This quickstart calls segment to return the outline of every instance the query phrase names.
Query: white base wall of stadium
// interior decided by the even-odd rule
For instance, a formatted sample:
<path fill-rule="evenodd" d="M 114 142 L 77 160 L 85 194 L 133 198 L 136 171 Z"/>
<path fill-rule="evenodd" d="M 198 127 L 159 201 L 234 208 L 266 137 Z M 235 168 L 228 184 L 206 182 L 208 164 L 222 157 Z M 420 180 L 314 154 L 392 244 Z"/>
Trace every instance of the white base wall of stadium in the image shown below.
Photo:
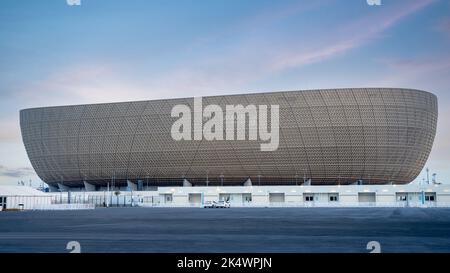
<path fill-rule="evenodd" d="M 52 204 L 93 204 L 98 207 L 203 207 L 215 201 L 224 201 L 230 204 L 230 207 L 450 207 L 450 185 L 440 184 L 428 184 L 422 185 L 409 184 L 405 185 L 383 185 L 319 186 L 253 186 L 189 187 L 159 187 L 152 191 L 136 191 L 132 189 L 111 189 L 107 191 L 95 191 L 55 192 L 47 193 L 52 198 Z"/>

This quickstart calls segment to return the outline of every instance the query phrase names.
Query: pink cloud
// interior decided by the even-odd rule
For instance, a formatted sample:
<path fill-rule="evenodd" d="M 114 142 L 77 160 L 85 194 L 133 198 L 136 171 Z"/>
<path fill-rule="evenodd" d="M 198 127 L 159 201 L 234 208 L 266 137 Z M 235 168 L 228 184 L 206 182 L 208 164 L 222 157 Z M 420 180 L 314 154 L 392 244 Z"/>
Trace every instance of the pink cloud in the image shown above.
<path fill-rule="evenodd" d="M 271 68 L 276 71 L 292 68 L 322 61 L 344 53 L 368 43 L 369 42 L 380 37 L 384 32 L 395 25 L 404 18 L 426 7 L 435 2 L 435 0 L 426 0 L 422 1 L 411 1 L 406 5 L 397 6 L 391 10 L 389 9 L 368 17 L 363 18 L 359 20 L 353 20 L 350 24 L 342 26 L 336 28 L 334 36 L 329 38 L 325 37 L 320 43 L 307 50 L 303 50 L 295 48 L 288 50 L 272 62 Z"/>
<path fill-rule="evenodd" d="M 129 80 L 127 80 L 123 77 L 119 68 L 111 64 L 105 63 L 86 63 L 82 64 L 70 64 L 48 75 L 42 79 L 31 83 L 25 88 L 16 93 L 16 96 L 26 98 L 23 102 L 23 107 L 35 107 L 41 104 L 46 105 L 77 104 L 88 103 L 95 103 L 121 101 L 144 99 L 147 94 L 144 89 L 139 87 Z"/>
<path fill-rule="evenodd" d="M 153 83 L 154 90 L 166 89 L 170 94 L 171 90 L 180 90 L 189 92 L 193 95 L 199 95 L 224 90 L 241 90 L 247 83 L 258 80 L 289 69 L 324 61 L 362 46 L 383 36 L 386 31 L 393 27 L 403 19 L 435 2 L 435 0 L 427 0 L 423 1 L 410 1 L 401 5 L 389 6 L 373 13 L 373 15 L 359 19 L 352 20 L 350 24 L 338 26 L 326 36 L 298 38 L 289 43 L 275 46 L 266 40 L 275 40 L 263 35 L 264 39 L 259 40 L 253 36 L 241 40 L 233 46 L 228 47 L 228 51 L 215 58 L 206 60 L 201 59 L 168 73 Z M 299 5 L 278 11 L 273 11 L 274 15 L 262 14 L 242 24 L 246 28 L 267 22 L 276 22 L 309 10 L 316 6 L 303 7 Z M 321 4 L 328 3 L 322 0 Z"/>
<path fill-rule="evenodd" d="M 327 60 L 361 46 L 378 37 L 402 19 L 430 5 L 434 0 L 410 1 L 406 4 L 394 6 L 377 11 L 371 16 L 356 20 L 347 25 L 337 26 L 335 31 L 329 36 L 309 40 L 305 43 L 301 41 L 302 37 L 292 43 L 281 44 L 275 49 L 272 43 L 263 42 L 269 38 L 264 35 L 260 35 L 259 39 L 254 37 L 243 37 L 227 46 L 223 53 L 215 57 L 205 56 L 180 65 L 172 71 L 162 72 L 158 75 L 150 75 L 145 79 L 136 79 L 122 74 L 120 66 L 107 63 L 78 64 L 72 64 L 32 85 L 33 95 L 30 102 L 34 104 L 40 103 L 41 98 L 46 98 L 44 104 L 64 104 L 102 102 L 170 97 L 180 97 L 210 94 L 216 92 L 224 93 L 232 90 L 241 91 L 249 83 L 285 70 Z M 312 10 L 330 1 L 315 1 L 306 5 L 301 3 L 259 14 L 242 23 L 242 27 L 249 31 L 257 25 L 266 23 L 270 24 Z"/>
<path fill-rule="evenodd" d="M 449 78 L 442 75 L 447 75 L 450 71 L 450 55 L 443 55 L 445 56 L 433 57 L 429 56 L 429 57 L 417 59 L 399 59 L 395 60 L 389 59 L 383 59 L 378 61 L 385 66 L 386 76 L 374 80 L 374 84 L 381 86 L 416 86 L 416 88 L 431 87 L 437 90 L 444 90 L 448 89 L 449 83 Z"/>

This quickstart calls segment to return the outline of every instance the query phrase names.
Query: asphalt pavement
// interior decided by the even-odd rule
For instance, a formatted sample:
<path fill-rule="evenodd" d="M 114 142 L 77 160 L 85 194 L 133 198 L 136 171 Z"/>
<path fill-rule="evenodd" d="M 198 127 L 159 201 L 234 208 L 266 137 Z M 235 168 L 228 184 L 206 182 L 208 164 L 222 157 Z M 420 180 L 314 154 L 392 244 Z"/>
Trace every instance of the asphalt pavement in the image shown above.
<path fill-rule="evenodd" d="M 436 208 L 238 208 L 216 209 L 192 208 L 100 208 L 93 210 L 65 211 L 40 211 L 0 212 L 0 252 L 69 252 L 66 248 L 68 241 L 78 241 L 82 252 L 272 252 L 370 252 L 366 249 L 368 241 L 378 241 L 381 247 L 381 252 L 450 252 L 450 209 Z"/>

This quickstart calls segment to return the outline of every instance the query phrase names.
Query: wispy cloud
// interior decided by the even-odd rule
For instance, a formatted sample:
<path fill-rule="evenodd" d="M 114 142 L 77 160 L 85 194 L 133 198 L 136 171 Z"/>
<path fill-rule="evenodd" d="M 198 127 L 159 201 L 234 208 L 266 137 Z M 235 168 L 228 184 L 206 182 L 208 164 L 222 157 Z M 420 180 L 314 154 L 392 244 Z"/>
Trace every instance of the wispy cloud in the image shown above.
<path fill-rule="evenodd" d="M 28 86 L 16 93 L 16 97 L 23 97 L 23 103 L 24 107 L 32 107 L 40 104 L 51 105 L 68 104 L 91 103 L 95 103 L 141 99 L 145 98 L 146 92 L 143 88 L 139 88 L 129 80 L 122 77 L 120 69 L 109 63 L 96 62 L 97 63 L 69 64 L 50 74 L 46 78 L 39 80 L 33 82 Z M 28 90 L 35 90 L 33 93 Z"/>
<path fill-rule="evenodd" d="M 290 69 L 324 61 L 370 43 L 384 36 L 385 32 L 409 16 L 431 5 L 436 0 L 427 0 L 423 1 L 410 1 L 393 7 L 363 18 L 352 20 L 349 24 L 337 25 L 332 33 L 318 39 L 299 37 L 300 39 L 284 46 L 271 50 L 264 48 L 264 44 L 255 48 L 253 42 L 242 41 L 239 48 L 225 55 L 214 63 L 209 62 L 207 65 L 195 67 L 187 73 L 181 70 L 175 75 L 182 75 L 181 79 L 178 83 L 178 87 L 182 88 L 187 86 L 196 87 L 192 84 L 216 86 L 223 86 L 223 83 L 240 83 L 253 80 Z M 224 68 L 220 74 L 220 78 L 214 77 L 214 69 L 207 69 L 219 66 Z M 283 16 L 275 16 L 276 20 L 281 20 Z M 286 16 L 293 16 L 294 12 L 289 12 Z"/>
<path fill-rule="evenodd" d="M 407 17 L 431 5 L 436 0 L 427 0 L 423 1 L 412 1 L 384 9 L 379 12 L 336 26 L 334 30 L 315 38 L 311 37 L 306 38 L 301 36 L 281 46 L 267 43 L 266 40 L 276 40 L 266 36 L 260 41 L 254 37 L 241 39 L 235 46 L 229 46 L 230 50 L 215 58 L 190 63 L 188 67 L 182 67 L 163 76 L 154 85 L 154 90 L 165 89 L 169 93 L 173 90 L 177 90 L 195 92 L 199 95 L 213 91 L 242 89 L 247 83 L 283 72 L 287 70 L 325 61 L 384 37 L 386 31 L 390 29 Z M 286 11 L 274 12 L 277 16 L 269 16 L 271 22 L 285 19 L 312 8 L 308 7 Z M 265 16 L 256 16 L 251 25 L 257 25 L 255 21 L 264 21 Z M 246 22 L 245 27 L 250 26 Z"/>
<path fill-rule="evenodd" d="M 381 37 L 383 33 L 394 26 L 404 18 L 426 7 L 435 2 L 435 0 L 424 0 L 422 1 L 409 1 L 407 5 L 398 5 L 394 8 L 378 13 L 372 16 L 365 17 L 358 20 L 354 20 L 350 23 L 346 25 L 336 27 L 335 32 L 333 36 L 320 42 L 308 50 L 298 50 L 295 48 L 287 50 L 277 58 L 273 60 L 271 66 L 273 70 L 277 71 L 305 65 L 322 61 L 344 53 L 348 51 L 359 47 Z"/>
<path fill-rule="evenodd" d="M 405 73 L 409 73 L 412 77 L 408 78 L 413 79 L 415 75 L 420 74 L 424 75 L 430 73 L 436 73 L 434 72 L 450 69 L 450 55 L 446 54 L 448 55 L 430 56 L 420 58 L 394 59 L 382 59 L 378 61 L 383 64 L 388 67 L 387 68 Z"/>
<path fill-rule="evenodd" d="M 161 72 L 157 75 L 150 75 L 145 79 L 138 79 L 122 74 L 120 66 L 110 63 L 70 64 L 44 79 L 33 84 L 34 95 L 27 96 L 34 105 L 45 97 L 45 104 L 104 102 L 141 99 L 193 96 L 220 93 L 228 93 L 232 90 L 241 91 L 247 84 L 290 69 L 324 61 L 364 45 L 382 36 L 383 32 L 394 26 L 404 18 L 430 5 L 436 0 L 410 1 L 406 4 L 389 7 L 372 15 L 353 20 L 349 23 L 339 25 L 328 35 L 305 39 L 300 37 L 282 45 L 275 45 L 266 41 L 271 40 L 270 35 L 276 35 L 272 32 L 266 34 L 260 26 L 274 24 L 322 6 L 332 1 L 311 1 L 309 5 L 297 4 L 258 14 L 242 22 L 240 31 L 236 39 L 230 39 L 219 54 L 212 56 L 210 54 L 200 55 L 188 62 L 181 62 L 171 70 Z M 256 35 L 250 35 L 253 29 L 259 31 Z M 240 30 L 240 26 L 233 26 L 234 30 Z M 202 38 L 206 41 L 210 41 L 207 36 Z"/>
<path fill-rule="evenodd" d="M 374 84 L 381 86 L 398 86 L 422 88 L 426 87 L 434 89 L 428 91 L 435 91 L 444 99 L 449 98 L 448 94 L 450 83 L 450 79 L 446 76 L 450 71 L 450 55 L 446 55 L 434 56 L 430 55 L 425 57 L 412 59 L 413 58 L 403 59 L 382 59 L 377 61 L 385 66 L 386 75 L 378 79 L 374 79 Z"/>
<path fill-rule="evenodd" d="M 12 178 L 21 178 L 35 175 L 35 173 L 33 169 L 29 167 L 15 168 L 8 168 L 2 165 L 0 165 L 0 176 L 2 176 Z"/>

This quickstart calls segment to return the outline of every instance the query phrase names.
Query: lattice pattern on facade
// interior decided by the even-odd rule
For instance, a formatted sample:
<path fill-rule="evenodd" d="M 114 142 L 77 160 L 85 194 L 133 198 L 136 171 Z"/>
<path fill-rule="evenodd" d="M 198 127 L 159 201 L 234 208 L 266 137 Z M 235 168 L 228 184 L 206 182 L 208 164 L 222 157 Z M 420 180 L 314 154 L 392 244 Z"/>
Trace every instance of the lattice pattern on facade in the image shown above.
<path fill-rule="evenodd" d="M 41 179 L 50 184 L 82 185 L 84 180 L 97 185 L 104 184 L 114 178 L 119 183 L 141 180 L 159 185 L 181 184 L 184 177 L 194 184 L 205 184 L 207 176 L 210 184 L 242 184 L 248 177 L 256 184 L 301 184 L 304 178 L 311 179 L 312 184 L 346 184 L 361 180 L 365 183 L 408 183 L 418 175 L 427 160 L 435 136 L 437 120 L 437 98 L 433 94 L 419 90 L 376 88 L 339 89 L 278 92 L 208 97 L 203 97 L 203 105 L 217 104 L 225 108 L 225 104 L 278 104 L 280 108 L 280 142 L 278 150 L 271 152 L 260 152 L 260 141 L 173 141 L 169 131 L 175 119 L 169 114 L 175 104 L 187 104 L 193 109 L 193 98 L 37 108 L 21 110 L 20 118 L 23 141 L 32 165 Z"/>

